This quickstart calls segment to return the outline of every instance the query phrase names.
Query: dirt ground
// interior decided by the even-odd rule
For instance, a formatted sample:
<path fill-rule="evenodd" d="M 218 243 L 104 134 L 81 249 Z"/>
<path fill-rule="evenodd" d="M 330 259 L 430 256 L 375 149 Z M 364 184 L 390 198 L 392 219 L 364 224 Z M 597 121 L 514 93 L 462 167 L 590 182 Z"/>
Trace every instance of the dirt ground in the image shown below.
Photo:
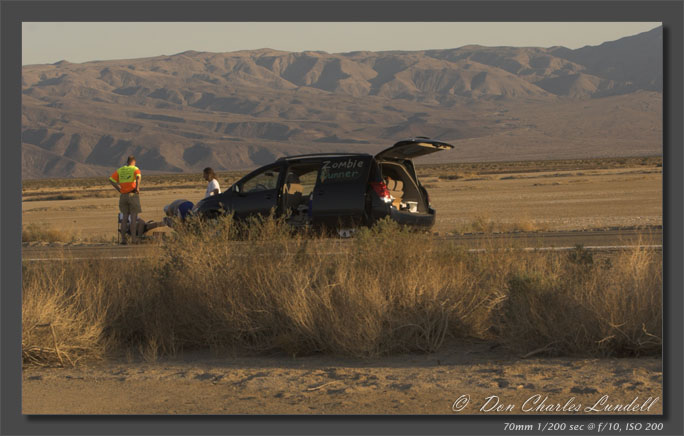
<path fill-rule="evenodd" d="M 527 224 L 534 228 L 553 230 L 570 230 L 662 224 L 662 172 L 660 168 L 619 169 L 576 171 L 551 171 L 547 172 L 482 176 L 453 181 L 445 181 L 427 177 L 423 181 L 429 192 L 438 215 L 435 231 L 446 232 L 452 231 L 478 218 L 497 222 Z"/>
<path fill-rule="evenodd" d="M 436 176 L 425 176 L 420 179 L 429 191 L 431 201 L 438 213 L 434 231 L 442 233 L 469 231 L 474 221 L 491 221 L 499 223 L 517 223 L 534 230 L 567 230 L 654 225 L 662 225 L 662 168 L 652 167 L 633 168 L 484 175 L 454 180 L 441 179 Z M 35 224 L 48 228 L 58 228 L 86 240 L 111 241 L 116 235 L 116 218 L 118 211 L 118 199 L 114 196 L 107 198 L 87 198 L 67 200 L 24 201 L 22 205 L 23 226 Z M 198 175 L 197 188 L 168 189 L 146 192 L 144 183 L 141 196 L 143 210 L 142 217 L 146 220 L 160 220 L 163 215 L 163 206 L 181 197 L 196 203 L 203 196 L 205 185 Z M 222 189 L 230 187 L 223 181 Z M 107 188 L 104 178 L 101 188 Z"/>
<path fill-rule="evenodd" d="M 619 414 L 662 414 L 662 362 L 660 358 L 601 359 L 532 357 L 526 359 L 485 343 L 445 345 L 443 352 L 425 355 L 398 355 L 367 361 L 326 356 L 293 357 L 289 356 L 243 357 L 194 354 L 157 362 L 115 362 L 79 368 L 26 368 L 23 372 L 23 414 L 446 414 Z"/>

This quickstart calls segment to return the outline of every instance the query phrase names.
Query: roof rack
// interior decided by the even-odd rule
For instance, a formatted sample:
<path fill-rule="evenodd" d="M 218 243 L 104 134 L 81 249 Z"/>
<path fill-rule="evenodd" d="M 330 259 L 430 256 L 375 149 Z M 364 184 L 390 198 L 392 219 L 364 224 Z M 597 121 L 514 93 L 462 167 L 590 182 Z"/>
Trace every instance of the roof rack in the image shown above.
<path fill-rule="evenodd" d="M 277 159 L 279 161 L 286 160 L 290 160 L 303 158 L 314 157 L 327 157 L 350 156 L 371 156 L 367 153 L 350 153 L 340 152 L 338 153 L 314 153 L 298 155 L 288 156 L 284 156 Z"/>

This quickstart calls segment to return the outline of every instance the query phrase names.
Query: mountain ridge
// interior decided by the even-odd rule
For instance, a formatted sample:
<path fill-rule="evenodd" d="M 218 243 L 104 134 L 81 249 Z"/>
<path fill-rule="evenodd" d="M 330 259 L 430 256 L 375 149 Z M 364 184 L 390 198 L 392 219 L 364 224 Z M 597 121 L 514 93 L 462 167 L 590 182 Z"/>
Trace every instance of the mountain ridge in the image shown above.
<path fill-rule="evenodd" d="M 440 50 L 329 53 L 317 51 L 289 52 L 265 48 L 225 53 L 210 53 L 191 50 L 169 56 L 118 60 L 24 66 L 22 74 L 22 177 L 62 177 L 91 176 L 95 172 L 120 165 L 125 155 L 136 154 L 141 166 L 151 171 L 170 172 L 199 171 L 206 165 L 221 170 L 251 168 L 286 154 L 337 151 L 377 151 L 407 136 L 428 136 L 454 143 L 461 152 L 477 142 L 479 148 L 466 153 L 450 152 L 439 159 L 509 160 L 524 151 L 525 142 L 546 141 L 547 148 L 531 147 L 536 155 L 585 157 L 590 150 L 600 155 L 629 153 L 658 154 L 662 146 L 658 135 L 662 130 L 662 28 L 597 46 L 572 50 L 563 48 L 467 46 Z M 631 138 L 620 138 L 619 131 L 634 132 Z M 611 144 L 605 138 L 612 131 L 618 139 Z M 568 124 L 577 126 L 576 130 L 559 127 Z M 660 44 L 660 57 L 653 51 Z"/>

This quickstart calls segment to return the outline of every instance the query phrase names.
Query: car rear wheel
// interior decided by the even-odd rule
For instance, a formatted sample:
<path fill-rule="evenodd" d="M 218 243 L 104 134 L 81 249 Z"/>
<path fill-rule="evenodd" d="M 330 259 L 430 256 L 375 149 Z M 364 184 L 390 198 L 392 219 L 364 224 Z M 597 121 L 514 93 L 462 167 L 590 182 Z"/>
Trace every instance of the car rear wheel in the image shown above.
<path fill-rule="evenodd" d="M 341 228 L 337 230 L 338 236 L 342 238 L 349 238 L 353 236 L 357 229 L 355 228 Z"/>

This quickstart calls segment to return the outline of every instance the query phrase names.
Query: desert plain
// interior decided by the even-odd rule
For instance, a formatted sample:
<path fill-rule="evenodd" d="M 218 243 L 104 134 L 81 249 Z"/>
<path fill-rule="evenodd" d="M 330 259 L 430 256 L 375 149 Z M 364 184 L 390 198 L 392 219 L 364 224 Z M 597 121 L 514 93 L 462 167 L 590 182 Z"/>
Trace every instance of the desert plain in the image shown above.
<path fill-rule="evenodd" d="M 446 338 L 442 347 L 431 352 L 394 353 L 367 358 L 321 353 L 299 355 L 286 352 L 259 353 L 188 351 L 169 356 L 152 356 L 132 353 L 94 362 L 70 363 L 68 358 L 41 364 L 26 362 L 22 378 L 22 409 L 25 414 L 517 414 L 662 414 L 663 380 L 660 355 L 617 357 L 571 355 L 547 356 L 542 349 L 524 352 L 488 341 Z M 574 244 L 592 245 L 581 238 L 584 230 L 636 229 L 645 235 L 642 243 L 661 244 L 652 236 L 662 225 L 662 159 L 658 157 L 475 164 L 419 164 L 418 173 L 438 214 L 434 234 L 456 238 L 475 235 L 540 234 L 562 231 L 575 232 Z M 24 182 L 22 210 L 25 260 L 40 250 L 42 257 L 53 255 L 63 248 L 108 247 L 115 253 L 117 199 L 104 174 L 102 178 Z M 142 193 L 143 219 L 161 220 L 163 206 L 178 198 L 198 201 L 205 187 L 199 175 L 143 176 Z M 241 176 L 241 172 L 221 173 L 219 181 L 224 189 Z M 613 245 L 634 244 L 615 238 Z M 165 242 L 154 239 L 146 247 Z"/>

